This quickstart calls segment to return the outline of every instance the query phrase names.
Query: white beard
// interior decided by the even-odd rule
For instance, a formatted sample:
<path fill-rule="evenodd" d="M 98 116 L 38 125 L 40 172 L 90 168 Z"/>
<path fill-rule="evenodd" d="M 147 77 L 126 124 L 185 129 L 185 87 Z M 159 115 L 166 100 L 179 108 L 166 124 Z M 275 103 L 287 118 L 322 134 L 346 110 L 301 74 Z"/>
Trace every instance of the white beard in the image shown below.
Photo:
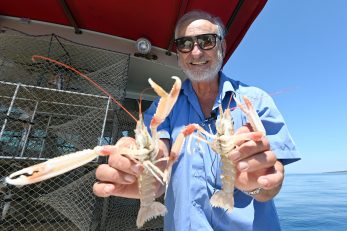
<path fill-rule="evenodd" d="M 221 51 L 220 48 L 217 52 L 217 59 L 216 63 L 207 70 L 201 70 L 195 71 L 187 68 L 183 66 L 180 60 L 181 59 L 178 59 L 178 63 L 181 68 L 183 71 L 192 82 L 205 82 L 212 81 L 218 74 L 218 73 L 221 69 L 223 62 L 223 56 Z"/>

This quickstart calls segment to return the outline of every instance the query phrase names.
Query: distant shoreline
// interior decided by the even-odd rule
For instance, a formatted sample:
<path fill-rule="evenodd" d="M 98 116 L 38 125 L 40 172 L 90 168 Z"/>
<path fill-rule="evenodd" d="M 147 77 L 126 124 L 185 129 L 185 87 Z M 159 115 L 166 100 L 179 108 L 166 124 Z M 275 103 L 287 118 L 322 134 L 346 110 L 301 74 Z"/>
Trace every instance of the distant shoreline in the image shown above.
<path fill-rule="evenodd" d="M 339 171 L 325 172 L 322 173 L 329 173 L 327 174 L 332 173 L 347 173 L 347 170 L 343 171 Z"/>
<path fill-rule="evenodd" d="M 347 174 L 347 170 L 342 170 L 344 171 L 335 171 L 319 172 L 302 172 L 294 173 L 296 172 L 290 173 L 286 173 L 289 175 L 301 175 L 301 174 L 305 175 L 309 174 L 307 175 L 314 174 Z"/>

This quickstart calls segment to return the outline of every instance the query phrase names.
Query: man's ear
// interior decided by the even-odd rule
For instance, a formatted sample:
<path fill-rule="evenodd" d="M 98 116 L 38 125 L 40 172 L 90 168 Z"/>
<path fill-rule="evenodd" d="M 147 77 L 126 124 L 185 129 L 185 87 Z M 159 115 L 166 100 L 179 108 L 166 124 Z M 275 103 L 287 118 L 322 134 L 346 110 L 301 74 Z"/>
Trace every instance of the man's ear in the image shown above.
<path fill-rule="evenodd" d="M 222 47 L 222 53 L 223 59 L 225 57 L 226 49 L 226 42 L 224 38 L 221 45 Z"/>

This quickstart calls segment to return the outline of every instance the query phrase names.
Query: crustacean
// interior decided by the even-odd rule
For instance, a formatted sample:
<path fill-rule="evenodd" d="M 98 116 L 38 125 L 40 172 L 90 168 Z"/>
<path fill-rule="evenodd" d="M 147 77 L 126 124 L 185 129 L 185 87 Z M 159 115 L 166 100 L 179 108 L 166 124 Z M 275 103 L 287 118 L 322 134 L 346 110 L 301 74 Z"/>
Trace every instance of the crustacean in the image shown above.
<path fill-rule="evenodd" d="M 199 140 L 208 143 L 214 151 L 220 155 L 221 159 L 221 174 L 220 176 L 222 185 L 221 190 L 215 192 L 210 199 L 210 202 L 213 207 L 219 207 L 225 209 L 230 213 L 234 207 L 234 186 L 236 170 L 235 166 L 229 158 L 231 151 L 235 149 L 240 141 L 252 140 L 257 141 L 261 139 L 266 134 L 265 129 L 261 121 L 250 100 L 245 95 L 244 98 L 245 105 L 241 104 L 234 96 L 237 105 L 246 116 L 254 132 L 246 133 L 234 134 L 234 130 L 233 119 L 231 115 L 231 111 L 229 107 L 223 111 L 221 105 L 219 108 L 220 114 L 216 121 L 216 134 L 210 134 L 197 124 L 191 124 L 185 127 L 181 133 L 178 136 L 175 142 L 176 147 L 174 147 L 174 151 L 171 151 L 170 156 L 172 160 L 164 173 L 164 180 L 169 179 L 172 165 L 177 158 L 178 158 L 179 152 L 177 152 L 183 145 L 185 138 L 190 135 L 195 137 Z M 208 137 L 211 137 L 213 141 L 209 142 L 200 136 L 192 133 L 197 130 L 199 134 L 203 134 Z M 189 147 L 191 140 L 187 146 Z"/>
<path fill-rule="evenodd" d="M 159 136 L 156 128 L 163 122 L 170 112 L 176 101 L 181 87 L 181 81 L 178 77 L 172 76 L 175 82 L 169 94 L 158 85 L 150 79 L 148 80 L 151 86 L 160 97 L 157 109 L 151 121 L 150 126 L 151 136 L 144 124 L 141 113 L 135 129 L 135 137 L 136 147 L 124 148 L 122 151 L 126 156 L 144 166 L 144 170 L 138 179 L 140 199 L 140 208 L 137 219 L 137 227 L 141 228 L 145 222 L 155 217 L 164 215 L 167 211 L 165 206 L 159 202 L 155 201 L 154 184 L 156 179 L 162 183 L 163 173 L 155 164 L 160 161 L 167 161 L 169 157 L 158 158 L 159 147 L 158 146 Z M 89 149 L 54 158 L 42 163 L 25 168 L 9 175 L 6 179 L 6 183 L 19 186 L 35 183 L 57 176 L 81 166 L 93 160 L 100 155 L 100 145 L 93 149 Z M 40 59 L 48 61 L 72 70 L 96 86 L 106 94 L 116 103 L 122 108 L 126 110 L 122 105 L 96 83 L 87 76 L 81 73 L 75 69 L 67 65 L 43 56 L 33 56 L 33 61 Z M 136 119 L 130 114 L 132 118 Z"/>

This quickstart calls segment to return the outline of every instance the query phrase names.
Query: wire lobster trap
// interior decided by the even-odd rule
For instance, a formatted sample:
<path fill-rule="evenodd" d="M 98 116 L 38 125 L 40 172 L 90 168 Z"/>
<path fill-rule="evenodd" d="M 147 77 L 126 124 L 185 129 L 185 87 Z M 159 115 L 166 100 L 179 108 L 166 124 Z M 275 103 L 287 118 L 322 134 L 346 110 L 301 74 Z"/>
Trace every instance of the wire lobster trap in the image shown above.
<path fill-rule="evenodd" d="M 12 172 L 35 163 L 76 151 L 92 147 L 101 144 L 110 102 L 108 97 L 85 94 L 19 84 L 0 82 L 1 127 L 0 136 L 0 166 L 1 176 L 6 176 Z M 91 190 L 94 179 L 93 173 L 96 164 L 95 162 L 43 183 L 20 188 L 14 188 L 5 193 L 2 201 L 2 217 L 1 230 L 24 230 L 27 226 L 38 230 L 56 229 L 65 230 L 88 230 L 91 223 L 92 214 L 95 209 L 96 201 L 92 194 Z M 89 195 L 89 201 L 83 200 Z"/>
<path fill-rule="evenodd" d="M 2 179 L 15 171 L 42 161 L 69 153 L 105 144 L 114 144 L 121 136 L 132 135 L 136 124 L 115 104 L 98 89 L 96 85 L 104 89 L 120 102 L 124 101 L 129 60 L 128 55 L 75 43 L 53 34 L 49 35 L 33 36 L 8 28 L 4 28 L 0 35 L 0 175 Z M 93 196 L 92 187 L 95 181 L 95 169 L 98 164 L 107 161 L 104 157 L 60 176 L 39 183 L 18 188 L 4 185 L 0 189 L 0 230 L 136 230 L 136 218 L 139 207 L 139 200 L 114 197 L 104 199 Z M 66 68 L 44 60 L 32 61 L 32 55 L 43 55 L 67 64 L 87 75 L 95 84 Z M 146 223 L 142 230 L 162 230 L 162 217 Z"/>
<path fill-rule="evenodd" d="M 103 133 L 106 122 L 106 118 L 110 103 L 109 97 L 84 94 L 31 86 L 20 84 L 8 83 L 0 81 L 0 88 L 2 92 L 0 96 L 1 114 L 1 128 L 0 135 L 1 149 L 0 158 L 5 159 L 32 160 L 45 160 L 80 150 L 86 149 L 91 147 L 102 144 Z"/>
<path fill-rule="evenodd" d="M 31 59 L 33 55 L 42 55 L 56 60 L 71 66 L 84 73 L 113 96 L 116 99 L 122 101 L 125 96 L 125 92 L 129 60 L 129 55 L 112 51 L 84 45 L 76 43 L 54 34 L 32 36 L 16 30 L 5 27 L 3 27 L 4 32 L 0 34 L 0 81 L 19 83 L 30 85 L 90 94 L 103 95 L 101 91 L 84 79 L 69 71 L 52 63 L 43 61 L 35 62 Z"/>

